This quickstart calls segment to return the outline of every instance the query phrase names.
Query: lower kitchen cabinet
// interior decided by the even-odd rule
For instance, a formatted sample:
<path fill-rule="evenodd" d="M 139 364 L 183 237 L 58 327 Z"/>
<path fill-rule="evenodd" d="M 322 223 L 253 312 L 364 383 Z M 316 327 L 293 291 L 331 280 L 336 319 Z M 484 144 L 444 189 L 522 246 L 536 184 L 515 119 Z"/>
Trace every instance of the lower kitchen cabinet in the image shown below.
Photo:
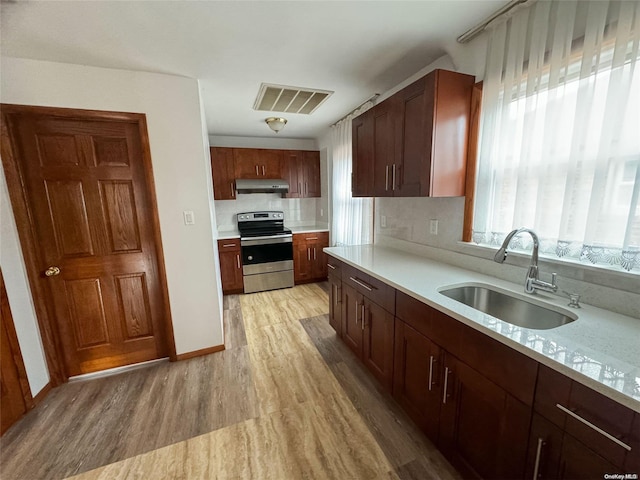
<path fill-rule="evenodd" d="M 370 371 L 385 388 L 390 391 L 392 387 L 393 375 L 394 321 L 393 315 L 349 285 L 342 283 L 342 338 L 349 348 L 360 358 Z"/>
<path fill-rule="evenodd" d="M 327 258 L 323 250 L 329 244 L 328 232 L 309 232 L 311 233 L 297 234 L 293 234 L 294 266 L 294 280 L 296 284 L 319 281 L 327 278 Z"/>
<path fill-rule="evenodd" d="M 466 477 L 477 477 L 487 479 L 511 479 L 522 478 L 529 432 L 531 409 L 517 400 L 477 371 L 455 357 L 445 353 L 442 387 L 442 403 L 441 407 L 438 445 L 444 453 L 461 472 Z"/>
<path fill-rule="evenodd" d="M 402 321 L 396 319 L 395 328 L 395 346 L 394 377 L 393 394 L 396 400 L 415 422 L 433 442 L 437 443 L 439 425 L 440 409 L 442 398 L 440 394 L 441 390 L 442 353 L 440 348 L 426 337 Z"/>
<path fill-rule="evenodd" d="M 219 240 L 218 245 L 220 265 L 222 287 L 223 293 L 229 294 L 234 293 L 242 293 L 244 289 L 242 263 L 242 259 L 239 239 L 231 239 L 229 240 Z"/>

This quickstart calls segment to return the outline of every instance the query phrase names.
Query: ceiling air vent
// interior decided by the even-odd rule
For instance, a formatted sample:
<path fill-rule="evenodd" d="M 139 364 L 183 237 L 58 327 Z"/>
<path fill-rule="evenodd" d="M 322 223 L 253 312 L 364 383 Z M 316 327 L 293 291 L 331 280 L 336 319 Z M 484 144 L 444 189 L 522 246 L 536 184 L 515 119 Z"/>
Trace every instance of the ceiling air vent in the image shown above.
<path fill-rule="evenodd" d="M 279 85 L 268 84 L 262 83 L 258 96 L 254 105 L 255 110 L 291 113 L 311 114 L 334 92 L 330 91 Z"/>

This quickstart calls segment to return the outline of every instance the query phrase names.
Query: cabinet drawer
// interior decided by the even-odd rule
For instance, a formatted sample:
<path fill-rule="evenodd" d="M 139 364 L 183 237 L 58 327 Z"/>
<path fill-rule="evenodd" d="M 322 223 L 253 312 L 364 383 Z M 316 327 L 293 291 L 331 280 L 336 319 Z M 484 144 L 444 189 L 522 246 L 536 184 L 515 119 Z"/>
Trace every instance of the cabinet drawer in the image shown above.
<path fill-rule="evenodd" d="M 331 276 L 337 277 L 337 279 L 341 279 L 342 275 L 343 262 L 340 261 L 335 258 L 328 255 L 327 260 L 328 274 Z"/>
<path fill-rule="evenodd" d="M 395 313 L 395 289 L 392 287 L 349 265 L 344 264 L 342 268 L 342 278 L 343 282 L 349 285 L 364 296 L 381 306 L 390 313 Z"/>
<path fill-rule="evenodd" d="M 310 232 L 308 233 L 299 233 L 293 235 L 293 241 L 294 245 L 308 244 L 306 245 L 317 244 L 328 245 L 329 236 L 328 232 Z"/>
<path fill-rule="evenodd" d="M 224 240 L 218 240 L 218 248 L 220 252 L 229 251 L 240 251 L 240 239 L 226 239 Z"/>

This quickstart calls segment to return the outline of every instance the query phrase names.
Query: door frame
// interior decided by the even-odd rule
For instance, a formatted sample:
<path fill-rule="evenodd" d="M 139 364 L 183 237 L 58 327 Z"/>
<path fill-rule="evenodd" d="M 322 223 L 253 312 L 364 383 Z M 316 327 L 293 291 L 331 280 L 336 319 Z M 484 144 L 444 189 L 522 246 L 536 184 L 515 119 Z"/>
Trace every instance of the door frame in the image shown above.
<path fill-rule="evenodd" d="M 18 144 L 8 129 L 6 114 L 13 113 L 36 114 L 68 119 L 85 120 L 97 120 L 137 124 L 141 145 L 142 162 L 145 175 L 145 185 L 148 191 L 151 208 L 150 212 L 158 265 L 158 273 L 165 316 L 160 320 L 164 325 L 169 357 L 172 362 L 177 360 L 167 281 L 156 196 L 146 119 L 146 115 L 142 113 L 133 113 L 9 104 L 0 104 L 0 152 L 27 273 L 52 386 L 58 386 L 68 380 L 62 353 L 62 345 L 53 305 L 47 305 L 45 299 L 49 297 L 42 275 L 42 263 L 39 259 L 38 242 L 33 218 L 29 214 L 27 197 L 24 191 L 25 181 L 15 154 Z"/>

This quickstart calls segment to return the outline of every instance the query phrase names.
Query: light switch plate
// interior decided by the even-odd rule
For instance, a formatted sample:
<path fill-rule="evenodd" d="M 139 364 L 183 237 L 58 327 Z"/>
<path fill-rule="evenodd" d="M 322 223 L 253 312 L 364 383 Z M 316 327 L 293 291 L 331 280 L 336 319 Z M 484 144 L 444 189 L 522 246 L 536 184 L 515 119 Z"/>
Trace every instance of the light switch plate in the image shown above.
<path fill-rule="evenodd" d="M 194 212 L 192 211 L 183 211 L 184 220 L 184 224 L 187 225 L 194 225 L 195 223 L 195 219 Z"/>
<path fill-rule="evenodd" d="M 386 215 L 385 217 L 384 215 L 380 217 L 380 221 L 381 225 L 382 228 L 386 228 Z"/>
<path fill-rule="evenodd" d="M 435 235 L 439 234 L 438 233 L 438 220 L 436 219 L 431 219 L 430 222 L 430 234 Z"/>

